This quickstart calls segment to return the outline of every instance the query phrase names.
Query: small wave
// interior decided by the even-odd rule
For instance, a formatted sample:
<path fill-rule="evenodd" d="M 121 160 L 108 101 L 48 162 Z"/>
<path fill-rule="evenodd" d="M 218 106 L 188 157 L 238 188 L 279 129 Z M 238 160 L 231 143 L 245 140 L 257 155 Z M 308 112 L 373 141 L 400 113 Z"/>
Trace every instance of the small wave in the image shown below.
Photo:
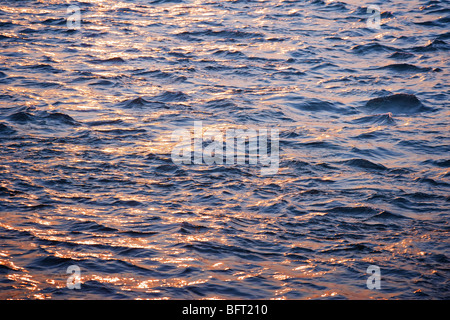
<path fill-rule="evenodd" d="M 49 18 L 41 22 L 42 24 L 47 25 L 65 26 L 67 24 L 67 20 L 64 18 Z"/>
<path fill-rule="evenodd" d="M 446 14 L 450 13 L 450 9 L 448 8 L 442 8 L 441 10 L 440 6 L 432 6 L 430 7 L 426 7 L 424 8 L 425 14 Z"/>
<path fill-rule="evenodd" d="M 166 102 L 180 102 L 187 101 L 188 99 L 188 95 L 180 91 L 172 92 L 174 91 L 166 91 L 152 98 L 153 99 L 157 100 L 155 101 Z"/>
<path fill-rule="evenodd" d="M 150 105 L 151 103 L 152 102 L 148 101 L 142 97 L 138 97 L 131 100 L 126 100 L 121 103 L 125 108 L 144 107 Z"/>
<path fill-rule="evenodd" d="M 446 40 L 450 39 L 450 32 L 446 32 L 444 33 L 439 35 L 436 39 L 437 40 Z"/>
<path fill-rule="evenodd" d="M 9 21 L 0 21 L 0 27 L 3 28 L 8 28 L 6 27 L 10 28 L 16 26 L 16 24 Z"/>
<path fill-rule="evenodd" d="M 0 123 L 0 135 L 11 135 L 15 133 L 16 131 L 8 126 L 2 123 Z"/>
<path fill-rule="evenodd" d="M 0 275 L 3 275 L 11 272 L 18 271 L 13 268 L 9 266 L 2 264 L 0 264 Z"/>
<path fill-rule="evenodd" d="M 23 79 L 21 84 L 28 87 L 34 87 L 47 89 L 52 88 L 56 88 L 60 87 L 61 84 L 57 82 L 43 81 L 39 81 L 28 79 L 24 80 Z"/>
<path fill-rule="evenodd" d="M 32 64 L 34 65 L 29 65 L 21 67 L 21 68 L 31 70 L 35 70 L 41 72 L 45 72 L 57 74 L 65 71 L 57 69 L 50 65 L 46 64 Z"/>
<path fill-rule="evenodd" d="M 436 154 L 445 153 L 443 154 L 450 152 L 450 145 L 444 143 L 442 144 L 436 144 L 426 140 L 418 140 L 411 139 L 407 140 L 402 140 L 397 143 L 398 146 L 410 148 L 414 150 L 419 153 L 428 154 Z"/>
<path fill-rule="evenodd" d="M 353 167 L 357 167 L 357 168 L 373 170 L 381 171 L 388 170 L 385 166 L 381 164 L 377 164 L 365 159 L 356 158 L 358 159 L 353 159 L 339 162 L 348 166 Z"/>
<path fill-rule="evenodd" d="M 91 32 L 83 33 L 83 36 L 87 38 L 100 38 L 100 37 L 108 35 L 108 32 L 102 32 L 98 30 Z M 66 33 L 67 32 L 78 32 L 78 30 L 73 30 L 67 29 Z M 89 47 L 90 46 L 92 46 L 89 44 L 83 44 Z"/>
<path fill-rule="evenodd" d="M 177 165 L 171 164 L 162 164 L 164 165 L 160 165 L 155 168 L 154 169 L 155 172 L 162 173 L 172 173 L 183 174 L 184 172 L 184 170 L 179 168 Z M 168 184 L 170 185 L 165 185 L 171 187 L 175 185 L 171 184 Z M 163 184 L 159 185 L 162 186 L 162 185 Z"/>
<path fill-rule="evenodd" d="M 69 115 L 57 112 L 52 113 L 42 112 L 40 114 L 34 115 L 28 112 L 24 111 L 20 111 L 9 116 L 8 119 L 13 122 L 21 124 L 30 123 L 34 123 L 46 125 L 50 122 L 56 122 L 67 125 L 76 126 L 81 125 Z"/>
<path fill-rule="evenodd" d="M 83 232 L 81 231 L 90 232 L 99 232 L 103 233 L 108 232 L 116 232 L 120 230 L 113 228 L 105 226 L 97 222 L 93 221 L 79 221 L 75 220 L 68 223 L 68 227 L 69 225 L 71 231 L 76 231 Z"/>
<path fill-rule="evenodd" d="M 427 164 L 431 164 L 435 166 L 446 168 L 449 168 L 450 166 L 450 160 L 444 159 L 440 159 L 442 160 L 427 160 L 422 163 Z"/>
<path fill-rule="evenodd" d="M 339 67 L 335 64 L 327 62 L 323 62 L 325 63 L 321 63 L 311 68 L 311 70 L 320 70 L 328 68 L 337 68 Z"/>
<path fill-rule="evenodd" d="M 188 59 L 192 58 L 192 55 L 185 53 L 175 51 L 172 51 L 168 52 L 168 55 L 178 58 L 183 59 Z"/>
<path fill-rule="evenodd" d="M 332 2 L 328 1 L 324 4 L 326 5 L 324 9 L 326 9 L 336 11 L 342 11 L 346 12 L 348 10 L 347 7 L 346 3 L 338 1 L 334 1 Z"/>
<path fill-rule="evenodd" d="M 413 94 L 408 94 L 400 93 L 372 99 L 367 102 L 363 108 L 366 111 L 373 113 L 382 113 L 403 114 L 414 114 L 426 111 L 429 111 L 433 109 L 425 107 L 417 97 Z"/>
<path fill-rule="evenodd" d="M 177 34 L 177 36 L 185 37 L 188 36 L 202 36 L 200 37 L 206 36 L 222 38 L 229 39 L 235 39 L 264 38 L 264 35 L 260 33 L 240 31 L 238 30 L 222 30 L 218 31 L 207 29 L 209 30 L 197 31 L 185 31 Z"/>
<path fill-rule="evenodd" d="M 18 31 L 20 32 L 18 33 L 23 34 L 31 34 L 40 32 L 40 30 L 39 29 L 25 28 Z"/>
<path fill-rule="evenodd" d="M 154 0 L 149 3 L 153 4 L 157 4 L 174 3 L 182 3 L 185 1 L 183 0 Z"/>
<path fill-rule="evenodd" d="M 300 110 L 304 111 L 315 112 L 328 112 L 342 114 L 351 114 L 355 112 L 350 109 L 343 107 L 339 107 L 340 103 L 336 102 L 323 101 L 318 99 L 313 99 L 300 103 L 288 103 L 293 107 Z"/>
<path fill-rule="evenodd" d="M 450 17 L 443 17 L 433 20 L 422 21 L 418 22 L 414 22 L 414 24 L 425 26 L 434 27 L 446 27 L 450 21 Z"/>
<path fill-rule="evenodd" d="M 79 125 L 79 123 L 71 117 L 69 115 L 61 113 L 55 112 L 57 113 L 51 113 L 44 117 L 46 119 L 51 120 L 70 125 Z"/>
<path fill-rule="evenodd" d="M 218 109 L 227 110 L 236 109 L 237 107 L 237 105 L 231 101 L 227 99 L 219 99 L 215 100 L 211 100 L 206 102 L 205 107 L 207 108 Z"/>
<path fill-rule="evenodd" d="M 142 76 L 146 76 L 151 77 L 157 79 L 165 80 L 171 83 L 177 83 L 186 81 L 188 78 L 184 76 L 181 76 L 175 73 L 172 73 L 159 70 L 152 70 L 150 71 L 139 71 L 135 74 Z"/>
<path fill-rule="evenodd" d="M 424 177 L 418 177 L 414 179 L 414 181 L 422 183 L 430 184 L 428 185 L 434 186 L 449 187 L 450 185 L 449 183 L 442 181 L 438 181 L 435 179 Z"/>
<path fill-rule="evenodd" d="M 188 222 L 185 221 L 181 223 L 181 228 L 183 233 L 200 233 L 205 232 L 209 230 L 211 230 L 211 228 L 205 226 L 188 223 Z"/>
<path fill-rule="evenodd" d="M 14 196 L 18 194 L 22 194 L 22 192 L 20 191 L 12 190 L 8 188 L 0 186 L 0 193 L 1 195 Z"/>
<path fill-rule="evenodd" d="M 246 58 L 247 56 L 243 53 L 239 51 L 235 50 L 218 50 L 214 52 L 213 55 L 225 57 L 238 58 Z"/>
<path fill-rule="evenodd" d="M 375 214 L 379 211 L 375 209 L 367 206 L 357 206 L 353 207 L 349 206 L 338 206 L 340 207 L 335 207 L 331 209 L 327 210 L 327 212 L 331 213 L 357 215 L 367 216 L 370 215 Z"/>
<path fill-rule="evenodd" d="M 119 119 L 116 119 L 112 120 L 103 120 L 91 121 L 84 123 L 90 126 L 96 126 L 111 125 L 115 125 L 122 124 L 123 122 L 123 120 Z"/>
<path fill-rule="evenodd" d="M 89 86 L 108 86 L 110 87 L 115 85 L 115 82 L 108 80 L 106 80 L 102 79 L 104 80 L 99 80 L 95 82 L 91 83 L 89 83 Z"/>
<path fill-rule="evenodd" d="M 414 57 L 414 54 L 402 51 L 397 51 L 390 55 L 389 58 L 399 60 L 406 60 L 411 58 Z"/>
<path fill-rule="evenodd" d="M 405 219 L 409 219 L 409 218 L 399 214 L 395 214 L 388 211 L 383 211 L 367 219 L 368 221 L 375 220 L 394 220 Z"/>
<path fill-rule="evenodd" d="M 152 70 L 148 71 L 142 71 L 135 73 L 138 75 L 155 77 L 156 78 L 163 78 L 161 79 L 169 78 L 173 77 L 173 74 L 159 70 Z"/>
<path fill-rule="evenodd" d="M 123 299 L 124 295 L 118 292 L 115 287 L 114 284 L 108 283 L 104 283 L 94 280 L 89 280 L 83 283 L 83 291 L 88 298 L 90 295 L 97 296 L 101 296 L 106 298 L 107 299 Z"/>
<path fill-rule="evenodd" d="M 168 164 L 172 164 L 173 163 L 171 158 L 170 155 L 169 155 L 151 153 L 146 156 L 146 159 L 152 162 L 153 163 L 157 162 L 156 161 Z"/>
<path fill-rule="evenodd" d="M 78 262 L 77 261 L 70 258 L 65 258 L 46 255 L 48 256 L 41 256 L 37 258 L 33 259 L 29 266 L 31 268 L 40 270 L 57 269 L 66 268 L 70 265 L 76 264 Z"/>
<path fill-rule="evenodd" d="M 13 114 L 8 117 L 9 120 L 18 123 L 23 123 L 30 122 L 33 120 L 33 116 L 30 114 L 26 112 L 21 111 Z"/>
<path fill-rule="evenodd" d="M 105 134 L 116 135 L 124 136 L 125 135 L 135 135 L 140 133 L 144 133 L 147 131 L 144 129 L 113 129 L 109 130 L 97 130 L 97 132 Z"/>
<path fill-rule="evenodd" d="M 143 203 L 140 202 L 135 200 L 118 200 L 110 204 L 116 206 L 132 207 L 136 207 L 143 206 Z"/>
<path fill-rule="evenodd" d="M 338 245 L 338 246 L 328 249 L 323 250 L 322 252 L 325 253 L 330 253 L 337 254 L 340 252 L 366 252 L 372 254 L 376 252 L 373 248 L 373 244 L 367 244 L 369 243 L 364 244 L 360 243 L 354 243 L 352 244 Z"/>
<path fill-rule="evenodd" d="M 368 131 L 370 132 L 365 132 L 353 137 L 354 138 L 359 140 L 376 139 L 385 134 L 381 133 L 378 132 L 380 131 Z"/>
<path fill-rule="evenodd" d="M 270 76 L 273 78 L 277 78 L 277 76 L 281 76 L 285 79 L 292 79 L 292 77 L 299 77 L 306 75 L 306 73 L 302 71 L 298 70 L 294 68 L 289 68 L 289 69 L 281 71 L 275 72 Z"/>
<path fill-rule="evenodd" d="M 387 70 L 395 72 L 427 72 L 433 69 L 429 67 L 419 67 L 411 64 L 401 63 L 399 64 L 392 64 L 385 66 L 377 68 L 375 69 L 382 70 Z"/>
<path fill-rule="evenodd" d="M 378 43 L 368 43 L 370 44 L 358 45 L 354 46 L 352 49 L 353 53 L 360 54 L 364 55 L 369 53 L 390 52 L 394 52 L 399 50 L 396 48 L 385 45 Z"/>
<path fill-rule="evenodd" d="M 88 61 L 89 63 L 98 64 L 121 64 L 125 62 L 125 61 L 123 58 L 119 57 L 112 57 L 114 58 L 102 59 L 96 59 Z"/>
<path fill-rule="evenodd" d="M 308 148 L 322 148 L 330 150 L 341 150 L 342 148 L 342 146 L 338 144 L 326 141 L 314 141 L 310 142 L 300 143 L 300 145 L 305 147 Z"/>
<path fill-rule="evenodd" d="M 425 200 L 425 201 L 433 199 L 441 199 L 441 200 L 445 198 L 444 196 L 440 196 L 432 193 L 419 192 L 416 192 L 412 193 L 405 193 L 404 196 L 411 199 L 414 202 L 422 201 Z"/>
<path fill-rule="evenodd" d="M 359 118 L 352 120 L 352 123 L 360 124 L 379 125 L 395 125 L 396 123 L 391 113 L 388 113 L 384 114 L 372 115 Z"/>
<path fill-rule="evenodd" d="M 411 48 L 410 50 L 414 52 L 420 52 L 418 53 L 427 52 L 440 51 L 440 50 L 444 51 L 448 51 L 450 49 L 448 44 L 444 41 L 442 40 L 436 39 L 427 45 L 423 46 L 419 46 Z"/>

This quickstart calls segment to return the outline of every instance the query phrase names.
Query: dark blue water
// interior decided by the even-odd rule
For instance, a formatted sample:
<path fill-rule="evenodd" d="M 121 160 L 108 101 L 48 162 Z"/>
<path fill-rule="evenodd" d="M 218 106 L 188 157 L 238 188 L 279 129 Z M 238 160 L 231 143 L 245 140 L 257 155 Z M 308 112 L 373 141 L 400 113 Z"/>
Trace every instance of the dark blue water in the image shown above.
<path fill-rule="evenodd" d="M 449 269 L 450 150 L 449 119 L 449 1 L 213 1 L 55 1 L 1 1 L 0 12 L 0 298 L 57 299 L 196 299 L 219 298 L 244 299 L 364 299 L 368 298 L 443 299 L 450 298 Z M 171 158 L 171 133 L 176 129 L 192 130 L 195 121 L 202 121 L 204 128 L 275 128 L 279 129 L 280 167 L 276 175 L 264 176 L 256 165 L 175 165 Z M 366 269 L 373 264 L 381 269 L 381 289 L 368 290 Z M 80 268 L 81 290 L 68 290 L 66 269 L 74 264 Z M 379 4 L 381 11 L 381 29 L 368 28 L 368 4 Z M 81 15 L 80 29 L 72 30 L 67 25 L 68 5 L 77 5 Z"/>

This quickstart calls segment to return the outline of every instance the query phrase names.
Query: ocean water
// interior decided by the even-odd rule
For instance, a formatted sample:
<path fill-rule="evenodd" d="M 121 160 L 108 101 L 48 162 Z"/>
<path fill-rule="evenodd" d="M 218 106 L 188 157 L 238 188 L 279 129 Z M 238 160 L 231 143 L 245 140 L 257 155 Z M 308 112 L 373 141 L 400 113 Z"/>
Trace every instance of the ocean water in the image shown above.
<path fill-rule="evenodd" d="M 218 1 L 214 0 L 180 1 L 94 1 L 14 1 L 0 1 L 0 299 L 450 299 L 449 229 L 450 198 L 449 71 L 450 5 L 448 1 L 320 1 Z M 195 121 L 201 121 L 204 128 L 279 129 L 279 168 L 276 174 L 264 176 L 256 165 L 175 164 L 170 156 L 175 143 L 170 138 L 175 129 L 192 130 Z M 380 289 L 368 289 L 368 266 L 380 267 Z M 68 289 L 69 266 L 78 266 L 80 289 Z M 367 23 L 375 13 L 366 9 L 373 3 L 382 10 L 379 28 L 370 28 Z"/>

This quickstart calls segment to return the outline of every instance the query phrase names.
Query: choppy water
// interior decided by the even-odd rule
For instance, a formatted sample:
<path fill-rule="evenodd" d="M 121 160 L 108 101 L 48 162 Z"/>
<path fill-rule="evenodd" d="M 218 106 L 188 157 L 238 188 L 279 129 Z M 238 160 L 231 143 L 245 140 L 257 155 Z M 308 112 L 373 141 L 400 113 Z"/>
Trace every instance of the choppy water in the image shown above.
<path fill-rule="evenodd" d="M 449 271 L 450 146 L 449 141 L 449 36 L 450 9 L 448 1 L 211 1 L 53 1 L 1 1 L 0 6 L 0 238 L 0 298 L 193 299 L 216 298 L 251 299 L 365 298 L 440 299 L 450 298 Z M 278 174 L 264 177 L 255 165 L 175 165 L 171 159 L 171 133 L 178 128 L 191 129 L 195 120 L 216 128 L 278 128 L 280 132 L 280 168 Z M 381 30 L 371 29 L 366 26 L 368 4 L 378 4 L 381 9 Z M 381 267 L 381 290 L 368 290 L 366 269 L 370 264 Z M 81 268 L 81 290 L 66 289 L 67 268 L 73 264 Z M 67 29 L 67 7 L 72 4 L 81 8 L 81 29 Z"/>

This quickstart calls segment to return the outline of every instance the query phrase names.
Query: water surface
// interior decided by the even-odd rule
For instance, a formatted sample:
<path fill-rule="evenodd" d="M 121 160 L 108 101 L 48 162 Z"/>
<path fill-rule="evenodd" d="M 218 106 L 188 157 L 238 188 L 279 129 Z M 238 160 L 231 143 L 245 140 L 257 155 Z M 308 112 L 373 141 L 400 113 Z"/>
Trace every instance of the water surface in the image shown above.
<path fill-rule="evenodd" d="M 332 299 L 449 299 L 449 151 L 449 3 L 445 1 L 226 1 L 111 1 L 1 1 L 0 11 L 0 298 L 21 299 Z M 171 159 L 171 132 L 182 127 L 191 130 L 195 121 L 202 121 L 205 128 L 276 128 L 280 130 L 280 168 L 277 175 L 263 176 L 256 165 L 175 165 Z M 380 30 L 366 27 L 368 4 L 378 4 L 382 10 Z M 66 289 L 67 268 L 73 264 L 81 268 L 81 290 Z M 381 290 L 368 290 L 366 270 L 371 264 L 381 267 Z M 80 30 L 70 30 L 66 24 L 68 5 L 78 5 L 82 18 Z"/>

